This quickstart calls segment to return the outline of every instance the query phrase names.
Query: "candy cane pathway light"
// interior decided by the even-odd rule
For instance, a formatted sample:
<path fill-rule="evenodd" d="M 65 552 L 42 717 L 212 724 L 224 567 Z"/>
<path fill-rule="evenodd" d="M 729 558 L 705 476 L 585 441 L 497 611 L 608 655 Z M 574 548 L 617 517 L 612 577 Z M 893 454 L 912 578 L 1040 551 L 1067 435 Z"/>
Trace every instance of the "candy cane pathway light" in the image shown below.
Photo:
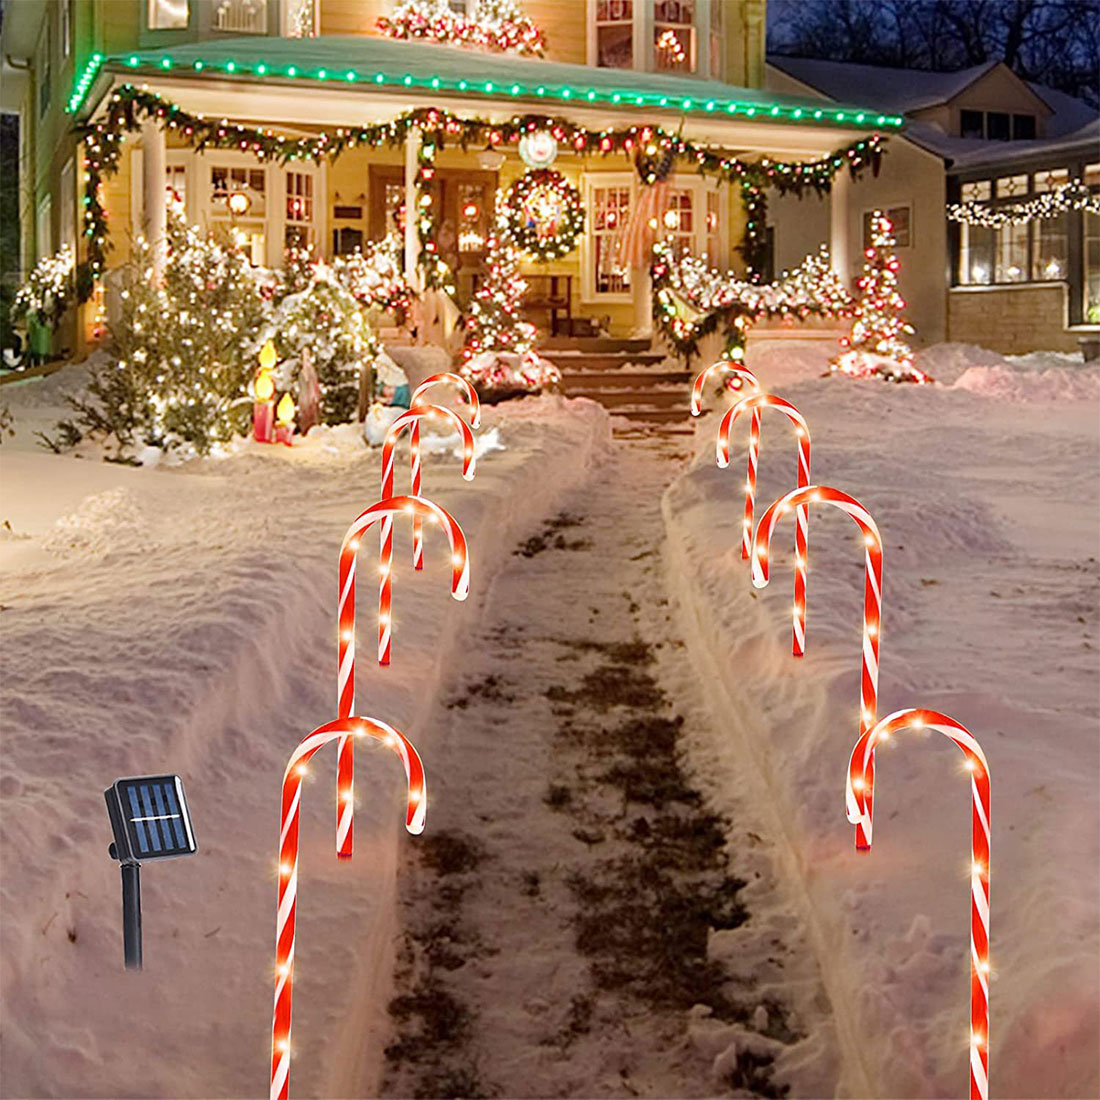
<path fill-rule="evenodd" d="M 745 396 L 728 410 L 721 421 L 716 447 L 717 464 L 721 469 L 729 466 L 729 442 L 731 430 L 738 416 L 747 409 L 751 409 L 755 419 L 765 407 L 774 407 L 786 415 L 794 425 L 798 441 L 797 484 L 802 489 L 810 483 L 810 432 L 805 418 L 793 404 L 775 395 L 757 393 Z M 808 551 L 808 508 L 802 503 L 796 511 L 796 552 L 792 652 L 795 657 L 803 656 L 805 650 L 806 578 Z M 750 440 L 742 539 L 742 559 L 749 559 L 753 536 L 754 507 L 759 439 Z"/>
<path fill-rule="evenodd" d="M 457 522 L 441 507 L 423 497 L 401 496 L 382 500 L 361 513 L 348 530 L 341 550 L 339 568 L 338 639 L 338 718 L 348 718 L 355 709 L 355 576 L 357 554 L 364 536 L 370 526 L 402 514 L 417 515 L 440 523 L 449 541 L 452 566 L 452 596 L 459 601 L 466 599 L 469 588 L 469 565 L 466 540 Z M 343 858 L 351 858 L 353 847 L 354 800 L 353 795 L 354 755 L 353 739 L 346 736 L 340 739 L 338 759 L 338 807 L 337 852 Z M 389 590 L 383 571 L 379 612 L 379 662 L 388 664 L 391 632 Z"/>
<path fill-rule="evenodd" d="M 871 729 L 863 731 L 852 752 L 847 776 L 845 796 L 848 820 L 863 830 L 866 841 L 862 848 L 869 851 L 872 838 L 872 804 L 874 781 L 874 756 L 877 745 L 903 728 L 921 728 L 939 731 L 957 744 L 964 754 L 966 767 L 970 774 L 972 795 L 970 1038 L 970 1100 L 988 1100 L 989 1048 L 990 841 L 990 776 L 986 758 L 974 735 L 955 720 L 937 711 L 913 708 L 897 711 L 885 717 Z"/>
<path fill-rule="evenodd" d="M 408 428 L 410 433 L 411 495 L 417 498 L 421 493 L 421 475 L 420 424 L 423 419 L 451 419 L 463 440 L 463 478 L 473 480 L 476 465 L 473 436 L 469 428 L 454 410 L 437 405 L 425 405 L 410 409 L 397 417 L 390 426 L 383 443 L 381 493 L 383 499 L 393 496 L 394 482 L 394 451 L 401 432 Z M 386 520 L 381 527 L 382 569 L 382 586 L 388 590 L 391 579 L 392 557 L 392 521 Z M 423 549 L 423 517 L 414 516 L 414 568 L 422 569 Z M 381 663 L 388 664 L 388 658 Z"/>
<path fill-rule="evenodd" d="M 124 963 L 127 969 L 141 970 L 143 959 L 140 891 L 140 864 L 144 861 L 193 854 L 197 849 L 181 780 L 176 774 L 117 779 L 104 793 L 114 838 L 109 848 L 110 857 L 120 860 L 122 884 Z"/>
<path fill-rule="evenodd" d="M 414 390 L 410 400 L 411 409 L 421 406 L 424 395 L 431 387 L 442 384 L 450 384 L 462 391 L 469 405 L 469 424 L 472 429 L 480 427 L 481 417 L 480 402 L 475 390 L 465 378 L 453 372 L 444 372 L 430 376 Z M 412 496 L 420 496 L 420 425 L 418 420 L 410 426 L 410 448 L 413 467 Z M 423 522 L 418 516 L 413 519 L 413 568 L 420 571 L 423 567 Z"/>
<path fill-rule="evenodd" d="M 816 502 L 830 503 L 850 515 L 861 529 L 865 550 L 865 586 L 861 686 L 860 735 L 874 727 L 877 710 L 877 689 L 881 624 L 881 604 L 883 557 L 882 539 L 872 516 L 859 502 L 841 490 L 819 485 L 813 485 L 791 491 L 771 505 L 762 518 L 755 534 L 752 562 L 752 579 L 755 587 L 764 588 L 769 580 L 769 551 L 772 534 L 779 519 L 793 508 Z M 861 821 L 856 827 L 856 843 L 861 849 L 870 846 Z M 869 790 L 866 800 L 869 821 L 872 813 L 872 797 Z M 804 622 L 805 605 L 795 608 L 796 621 L 800 614 Z M 869 779 L 873 783 L 873 752 L 869 765 Z"/>
<path fill-rule="evenodd" d="M 746 382 L 756 391 L 763 393 L 763 389 L 754 373 L 747 368 L 734 365 L 731 361 L 722 359 L 713 363 L 698 374 L 694 381 L 691 398 L 691 416 L 697 416 L 701 415 L 703 391 L 708 377 L 714 372 L 725 371 Z M 755 423 L 759 424 L 759 419 L 754 417 Z"/>
<path fill-rule="evenodd" d="M 295 948 L 295 927 L 297 898 L 299 815 L 302 779 L 310 759 L 319 749 L 333 740 L 359 736 L 373 737 L 394 750 L 402 760 L 407 780 L 406 829 L 413 835 L 420 834 L 424 828 L 427 800 L 425 777 L 421 760 L 414 746 L 399 732 L 384 722 L 367 717 L 342 717 L 317 728 L 300 742 L 288 761 L 282 785 L 278 880 L 276 971 L 273 1019 L 270 1100 L 286 1100 L 289 1094 L 292 991 Z"/>

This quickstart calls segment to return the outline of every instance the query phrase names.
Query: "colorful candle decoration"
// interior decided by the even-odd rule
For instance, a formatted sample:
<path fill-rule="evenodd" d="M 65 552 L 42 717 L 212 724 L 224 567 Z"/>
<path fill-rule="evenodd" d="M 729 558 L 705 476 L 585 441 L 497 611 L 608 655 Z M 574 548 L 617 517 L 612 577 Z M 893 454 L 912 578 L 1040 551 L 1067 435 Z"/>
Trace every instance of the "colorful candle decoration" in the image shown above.
<path fill-rule="evenodd" d="M 864 850 L 870 850 L 872 835 L 872 803 L 874 791 L 874 759 L 876 746 L 903 728 L 936 730 L 953 740 L 962 751 L 971 780 L 972 802 L 971 868 L 970 1100 L 988 1100 L 989 1056 L 990 892 L 991 788 L 988 764 L 981 748 L 973 734 L 959 723 L 941 712 L 919 708 L 897 710 L 861 733 L 851 755 L 845 793 L 848 820 L 857 826 L 857 846 Z M 861 829 L 866 842 L 861 845 L 858 838 Z"/>
<path fill-rule="evenodd" d="M 394 750 L 403 762 L 407 783 L 406 828 L 410 834 L 419 835 L 424 829 L 427 800 L 425 776 L 421 760 L 414 746 L 399 732 L 387 724 L 372 718 L 347 716 L 320 726 L 301 741 L 290 757 L 284 775 L 282 786 L 278 881 L 276 972 L 272 1037 L 270 1100 L 288 1100 L 291 1057 L 291 1023 L 298 868 L 299 813 L 302 781 L 309 759 L 324 745 L 336 739 L 367 736 L 373 737 Z M 349 804 L 354 793 L 350 781 L 345 793 Z"/>
<path fill-rule="evenodd" d="M 274 441 L 274 423 L 275 409 L 274 402 L 275 384 L 271 373 L 277 361 L 277 352 L 273 342 L 269 339 L 263 346 L 259 355 L 259 366 L 254 382 L 253 437 L 257 442 L 270 443 Z"/>
<path fill-rule="evenodd" d="M 383 443 L 382 462 L 381 499 L 393 497 L 394 483 L 394 451 L 401 432 L 407 428 L 410 433 L 410 455 L 413 496 L 420 496 L 421 468 L 419 426 L 423 419 L 451 418 L 463 441 L 463 462 L 462 473 L 465 480 L 472 480 L 475 475 L 474 443 L 472 433 L 456 412 L 446 407 L 431 405 L 422 405 L 413 408 L 398 416 L 391 425 Z M 381 543 L 380 572 L 380 606 L 389 607 L 392 582 L 392 565 L 393 553 L 392 520 L 387 518 L 382 523 L 380 535 Z M 379 662 L 382 666 L 390 663 L 390 635 L 387 630 L 384 650 L 380 636 Z M 414 567 L 422 568 L 422 546 L 419 566 L 417 566 L 415 538 L 417 533 L 416 522 L 419 517 L 414 515 Z M 420 521 L 421 540 L 424 521 Z"/>
<path fill-rule="evenodd" d="M 424 498 L 405 496 L 382 499 L 359 515 L 346 533 L 341 550 L 339 567 L 338 638 L 338 716 L 344 720 L 355 710 L 355 575 L 357 554 L 367 530 L 374 524 L 402 514 L 419 515 L 442 526 L 450 546 L 452 569 L 452 597 L 460 601 L 465 600 L 469 590 L 469 564 L 466 541 L 460 526 L 443 508 Z M 337 851 L 341 859 L 352 856 L 354 807 L 351 794 L 354 770 L 354 749 L 351 737 L 340 738 L 338 760 L 338 806 Z M 388 588 L 384 587 L 385 601 L 380 601 L 379 618 L 379 653 L 388 652 L 391 629 L 391 609 L 388 599 Z"/>
<path fill-rule="evenodd" d="M 411 408 L 418 408 L 427 390 L 436 385 L 446 383 L 453 385 L 462 391 L 470 407 L 469 424 L 472 429 L 477 429 L 480 425 L 481 416 L 479 399 L 475 390 L 465 378 L 452 372 L 442 372 L 427 378 L 413 391 L 410 402 Z M 419 496 L 421 491 L 420 424 L 416 422 L 410 426 L 410 445 L 412 468 L 412 495 Z M 414 517 L 413 532 L 413 568 L 420 571 L 423 567 L 423 523 L 419 517 Z"/>
<path fill-rule="evenodd" d="M 877 526 L 869 512 L 856 499 L 837 489 L 816 484 L 791 491 L 772 504 L 762 518 L 755 534 L 752 562 L 752 580 L 756 588 L 765 588 L 769 579 L 769 553 L 771 537 L 779 519 L 793 508 L 816 502 L 830 503 L 850 515 L 861 529 L 865 551 L 865 585 L 862 656 L 860 727 L 861 736 L 875 725 L 877 706 L 877 689 L 881 624 L 881 602 L 883 559 L 883 545 Z M 870 846 L 862 821 L 856 827 L 856 843 L 861 849 Z M 805 603 L 800 609 L 797 605 L 793 613 L 805 623 Z M 873 785 L 873 751 L 867 770 L 869 782 Z M 868 821 L 871 813 L 872 801 L 867 797 Z"/>
<path fill-rule="evenodd" d="M 283 394 L 277 406 L 276 411 L 277 426 L 275 432 L 275 442 L 291 446 L 294 429 L 294 420 L 296 411 L 294 402 L 289 392 Z"/>
<path fill-rule="evenodd" d="M 800 489 L 808 486 L 810 479 L 810 434 L 806 420 L 795 406 L 778 396 L 763 393 L 748 394 L 726 412 L 720 424 L 716 448 L 718 466 L 723 469 L 729 465 L 729 436 L 737 417 L 745 410 L 751 409 L 755 417 L 766 407 L 774 407 L 786 415 L 794 425 L 798 443 L 797 484 Z M 796 545 L 792 651 L 794 656 L 801 657 L 805 650 L 806 579 L 808 556 L 808 508 L 802 503 L 796 510 Z M 742 526 L 742 558 L 749 558 L 753 534 L 754 507 L 759 441 L 750 439 L 749 460 L 746 479 L 745 508 Z M 753 428 L 760 423 L 754 418 Z"/>
<path fill-rule="evenodd" d="M 747 368 L 734 365 L 730 360 L 720 359 L 699 373 L 694 381 L 691 398 L 691 416 L 697 416 L 701 415 L 703 393 L 707 378 L 715 371 L 725 371 L 743 382 L 747 383 L 756 391 L 763 392 L 758 380 L 754 373 Z M 754 414 L 754 422 L 759 424 L 759 419 Z"/>

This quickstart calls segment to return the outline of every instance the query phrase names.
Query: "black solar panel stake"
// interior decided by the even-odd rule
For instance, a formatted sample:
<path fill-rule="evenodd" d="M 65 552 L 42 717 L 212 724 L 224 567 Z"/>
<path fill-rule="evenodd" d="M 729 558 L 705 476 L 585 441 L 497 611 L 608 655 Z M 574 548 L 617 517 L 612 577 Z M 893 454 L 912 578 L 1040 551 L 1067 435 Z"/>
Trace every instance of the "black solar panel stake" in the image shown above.
<path fill-rule="evenodd" d="M 114 837 L 109 849 L 110 856 L 121 861 L 124 958 L 126 968 L 140 970 L 142 966 L 142 934 L 140 888 L 140 866 L 143 861 L 192 854 L 197 850 L 181 780 L 176 774 L 117 779 L 104 793 Z"/>

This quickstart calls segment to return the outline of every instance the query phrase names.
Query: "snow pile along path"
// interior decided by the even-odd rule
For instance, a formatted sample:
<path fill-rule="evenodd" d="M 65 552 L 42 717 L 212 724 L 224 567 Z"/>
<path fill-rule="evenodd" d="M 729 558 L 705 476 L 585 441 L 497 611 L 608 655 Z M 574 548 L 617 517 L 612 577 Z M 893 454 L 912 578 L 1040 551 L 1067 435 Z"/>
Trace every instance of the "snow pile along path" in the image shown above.
<path fill-rule="evenodd" d="M 1100 1022 L 1100 748 L 1097 695 L 1098 591 L 1095 477 L 1100 459 L 1100 418 L 1090 370 L 1039 363 L 959 365 L 962 379 L 979 370 L 1012 372 L 1012 386 L 909 387 L 816 378 L 801 355 L 780 344 L 749 347 L 762 382 L 805 412 L 813 434 L 813 481 L 845 489 L 871 509 L 885 541 L 879 716 L 909 705 L 938 708 L 970 726 L 984 748 L 992 774 L 991 1094 L 1008 1097 L 1094 1097 L 1100 1094 L 1100 1058 L 1095 1039 Z M 909 732 L 878 752 L 875 843 L 870 854 L 857 854 L 844 810 L 844 777 L 858 722 L 863 553 L 851 519 L 824 505 L 810 512 L 807 650 L 801 661 L 790 657 L 793 516 L 776 530 L 770 586 L 755 592 L 739 550 L 747 424 L 737 430 L 730 470 L 714 467 L 715 415 L 699 424 L 697 463 L 665 495 L 673 585 L 684 612 L 685 640 L 701 671 L 709 668 L 729 723 L 713 750 L 719 787 L 754 793 L 784 854 L 789 908 L 806 919 L 833 1015 L 840 1066 L 834 1094 L 885 1097 L 956 1095 L 967 1086 L 970 795 L 959 751 L 942 736 Z M 795 442 L 783 418 L 764 419 L 756 514 L 793 485 Z M 786 1057 L 779 1058 L 797 1094 L 822 1095 Z M 1072 384 L 1048 385 L 1055 368 Z"/>
<path fill-rule="evenodd" d="M 377 498 L 379 459 L 352 430 L 317 431 L 292 449 L 246 445 L 232 457 L 142 471 L 35 451 L 26 426 L 48 420 L 40 393 L 29 383 L 4 389 L 21 429 L 14 446 L 4 442 L 1 623 L 3 631 L 2 883 L 3 1095 L 238 1097 L 266 1093 L 270 1035 L 279 790 L 285 761 L 300 737 L 336 714 L 335 599 L 339 542 L 354 516 Z M 485 428 L 503 448 L 484 454 L 474 483 L 463 483 L 453 454 L 426 457 L 423 491 L 457 516 L 471 544 L 472 585 L 467 603 L 450 600 L 446 544 L 429 528 L 423 574 L 412 573 L 410 531 L 397 524 L 393 666 L 382 671 L 372 661 L 375 589 L 370 546 L 361 555 L 359 707 L 405 731 L 424 755 L 430 791 L 438 780 L 433 731 L 424 727 L 442 674 L 479 615 L 501 557 L 577 484 L 609 443 L 608 418 L 596 404 L 548 397 L 486 411 Z M 335 752 L 317 757 L 303 795 L 293 1081 L 298 1095 L 349 1095 L 377 1059 L 383 1037 L 372 1032 L 390 977 L 395 872 L 403 843 L 400 769 L 389 750 L 358 752 L 356 853 L 350 864 L 335 860 Z M 109 832 L 102 791 L 115 777 L 165 771 L 182 774 L 200 848 L 194 857 L 148 866 L 144 875 L 145 972 L 137 976 L 122 969 L 119 870 L 107 854 Z"/>

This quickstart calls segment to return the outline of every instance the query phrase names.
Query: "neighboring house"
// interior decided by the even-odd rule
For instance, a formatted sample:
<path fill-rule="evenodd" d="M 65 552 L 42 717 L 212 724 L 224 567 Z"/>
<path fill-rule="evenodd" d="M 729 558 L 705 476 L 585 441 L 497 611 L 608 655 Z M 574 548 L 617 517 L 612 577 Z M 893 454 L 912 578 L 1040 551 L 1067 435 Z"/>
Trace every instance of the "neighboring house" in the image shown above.
<path fill-rule="evenodd" d="M 434 107 L 495 122 L 528 113 L 568 120 L 592 130 L 657 125 L 731 156 L 813 161 L 891 125 L 876 109 L 827 109 L 807 98 L 762 92 L 765 0 L 526 0 L 521 8 L 543 31 L 549 46 L 543 60 L 379 37 L 376 20 L 393 12 L 392 0 L 54 0 L 42 4 L 7 1 L 3 21 L 4 110 L 19 110 L 24 130 L 24 267 L 66 242 L 81 243 L 83 158 L 70 129 L 75 120 L 102 119 L 112 90 L 128 82 L 148 88 L 187 111 L 292 136 L 387 121 L 416 108 Z M 108 269 L 126 260 L 131 235 L 163 225 L 166 200 L 200 225 L 231 225 L 247 242 L 256 264 L 277 265 L 287 245 L 309 242 L 325 255 L 349 250 L 397 225 L 416 176 L 415 149 L 357 146 L 335 158 L 279 163 L 243 150 L 195 150 L 182 134 L 147 124 L 126 137 L 120 169 L 101 186 L 110 226 Z M 539 295 L 556 298 L 581 331 L 584 319 L 607 319 L 615 335 L 650 330 L 648 273 L 619 263 L 619 247 L 641 184 L 629 156 L 579 156 L 563 142 L 555 166 L 580 190 L 587 219 L 580 246 L 563 258 L 526 268 Z M 435 242 L 456 275 L 460 305 L 468 300 L 482 270 L 495 192 L 525 171 L 514 147 L 463 151 L 452 143 L 435 160 Z M 683 166 L 669 179 L 671 213 L 662 217 L 662 232 L 720 265 L 734 264 L 746 221 L 739 189 Z M 80 350 L 92 331 L 94 302 L 82 310 L 72 339 Z M 237 191 L 247 196 L 246 211 L 232 214 L 227 198 Z M 416 253 L 406 228 L 406 263 Z M 468 0 L 451 0 L 451 8 L 465 11 Z"/>
<path fill-rule="evenodd" d="M 894 136 L 880 176 L 835 189 L 828 214 L 810 211 L 801 223 L 777 209 L 774 215 L 776 263 L 788 267 L 821 241 L 838 239 L 838 223 L 846 222 L 848 249 L 836 256 L 843 274 L 856 275 L 870 209 L 884 208 L 896 224 L 902 271 L 901 284 L 922 342 L 944 339 L 978 343 L 1008 355 L 1038 348 L 1072 350 L 1100 333 L 1100 215 L 1081 208 L 1013 222 L 997 214 L 1037 200 L 1039 205 L 1076 180 L 1100 196 L 1100 126 L 1095 109 L 1058 91 L 1025 82 L 999 61 L 949 74 L 775 56 L 768 59 L 765 86 L 785 93 L 816 94 L 829 101 L 858 89 L 859 96 L 907 119 L 904 136 Z M 954 212 L 965 221 L 948 219 L 948 208 L 962 203 L 975 204 Z"/>

